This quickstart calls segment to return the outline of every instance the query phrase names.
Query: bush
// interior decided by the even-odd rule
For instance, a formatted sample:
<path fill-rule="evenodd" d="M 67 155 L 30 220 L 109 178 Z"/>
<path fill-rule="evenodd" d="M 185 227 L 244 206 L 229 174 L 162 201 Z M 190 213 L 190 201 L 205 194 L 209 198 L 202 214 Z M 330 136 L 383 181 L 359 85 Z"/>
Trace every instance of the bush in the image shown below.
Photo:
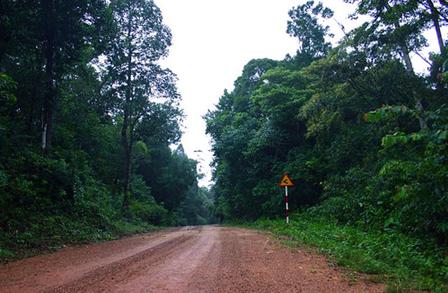
<path fill-rule="evenodd" d="M 167 222 L 168 211 L 163 207 L 155 203 L 134 201 L 130 203 L 129 209 L 132 217 L 134 221 L 138 221 L 147 223 L 155 225 L 159 225 Z"/>

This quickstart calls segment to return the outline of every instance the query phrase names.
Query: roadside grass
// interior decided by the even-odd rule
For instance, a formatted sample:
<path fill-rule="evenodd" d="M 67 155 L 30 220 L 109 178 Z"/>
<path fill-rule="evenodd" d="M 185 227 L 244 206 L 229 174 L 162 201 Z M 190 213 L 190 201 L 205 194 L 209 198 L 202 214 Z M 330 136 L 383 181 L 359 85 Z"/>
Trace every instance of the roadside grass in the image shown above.
<path fill-rule="evenodd" d="M 5 233 L 0 230 L 0 263 L 3 263 L 28 257 L 44 253 L 52 252 L 71 244 L 78 244 L 91 243 L 114 240 L 126 236 L 143 233 L 156 230 L 162 228 L 143 222 L 130 222 L 122 220 L 111 221 L 105 225 L 94 225 L 72 218 L 64 216 L 53 216 L 45 218 L 41 218 L 32 225 L 25 231 L 13 233 Z"/>
<path fill-rule="evenodd" d="M 281 239 L 286 240 L 289 245 L 313 247 L 323 254 L 327 256 L 339 266 L 346 267 L 362 273 L 370 274 L 369 279 L 374 282 L 387 283 L 387 292 L 417 292 L 421 291 L 440 292 L 448 292 L 448 257 L 447 252 L 428 242 L 393 232 L 365 231 L 357 227 L 341 225 L 326 219 L 317 218 L 305 212 L 293 215 L 290 224 L 286 225 L 283 219 L 273 220 L 262 219 L 250 224 L 245 224 L 245 226 L 263 230 L 268 230 Z"/>

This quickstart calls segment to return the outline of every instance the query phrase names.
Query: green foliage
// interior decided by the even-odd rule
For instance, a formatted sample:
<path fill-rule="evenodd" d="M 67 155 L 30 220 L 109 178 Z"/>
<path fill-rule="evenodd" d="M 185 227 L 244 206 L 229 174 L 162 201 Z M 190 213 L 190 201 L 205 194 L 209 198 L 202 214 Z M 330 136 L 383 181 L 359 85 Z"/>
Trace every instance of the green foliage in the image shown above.
<path fill-rule="evenodd" d="M 188 191 L 187 195 L 177 209 L 175 215 L 174 220 L 174 224 L 179 225 L 203 225 L 215 222 L 214 213 L 213 209 L 214 205 L 210 192 L 205 188 L 199 188 L 192 186 Z"/>
<path fill-rule="evenodd" d="M 287 33 L 299 39 L 300 45 L 299 54 L 306 55 L 312 58 L 320 57 L 326 54 L 331 47 L 331 44 L 325 39 L 329 34 L 329 25 L 324 26 L 318 23 L 319 17 L 326 19 L 333 17 L 333 11 L 328 8 L 324 7 L 320 1 L 315 6 L 313 1 L 307 1 L 305 4 L 297 6 L 289 11 L 289 17 L 292 19 L 288 21 Z"/>
<path fill-rule="evenodd" d="M 137 141 L 135 145 L 135 151 L 137 155 L 140 154 L 144 154 L 148 153 L 149 150 L 148 149 L 147 145 L 142 141 Z"/>
<path fill-rule="evenodd" d="M 167 222 L 167 217 L 168 213 L 167 210 L 153 202 L 153 203 L 132 202 L 129 208 L 132 216 L 135 222 L 142 222 L 149 223 L 155 225 L 159 225 L 163 224 Z"/>
<path fill-rule="evenodd" d="M 12 104 L 16 102 L 16 98 L 13 92 L 16 86 L 16 84 L 12 78 L 8 75 L 5 73 L 0 72 L 0 102 L 4 105 Z M 2 110 L 1 107 L 0 110 Z"/>
<path fill-rule="evenodd" d="M 184 154 L 181 146 L 174 152 L 169 148 L 180 141 L 180 121 L 182 117 L 175 85 L 175 77 L 171 70 L 160 67 L 158 60 L 166 56 L 171 42 L 171 32 L 163 23 L 160 9 L 150 0 L 114 1 L 61 1 L 19 2 L 2 0 L 0 61 L 0 258 L 23 257 L 23 252 L 48 247 L 58 247 L 65 243 L 106 240 L 130 233 L 140 233 L 161 225 L 177 224 L 174 217 L 184 217 L 184 211 L 177 211 L 187 198 L 194 199 L 188 206 L 194 216 L 202 216 L 200 224 L 212 219 L 213 201 L 198 189 L 196 163 Z"/>
<path fill-rule="evenodd" d="M 13 258 L 15 256 L 14 252 L 13 252 L 9 250 L 0 248 L 0 259 L 6 259 Z"/>
<path fill-rule="evenodd" d="M 111 229 L 115 235 L 123 236 L 126 235 L 131 235 L 136 234 L 143 233 L 157 229 L 156 227 L 150 224 L 144 223 L 136 223 L 123 220 L 119 220 L 115 222 L 114 222 Z"/>
<path fill-rule="evenodd" d="M 448 93 L 444 77 L 446 70 L 446 48 L 440 28 L 446 25 L 447 7 L 440 1 L 394 1 L 346 0 L 357 7 L 352 17 L 372 17 L 369 21 L 345 34 L 339 45 L 331 50 L 326 41 L 328 29 L 320 23 L 333 15 L 322 4 L 309 1 L 291 10 L 288 32 L 299 39 L 302 46 L 294 57 L 288 56 L 283 61 L 253 60 L 246 65 L 232 92 L 224 92 L 216 108 L 206 115 L 207 131 L 213 140 L 216 209 L 219 220 L 244 220 L 278 216 L 283 213 L 282 191 L 276 185 L 284 171 L 289 173 L 297 184 L 289 193 L 290 210 L 307 210 L 323 219 L 330 219 L 340 225 L 349 225 L 371 233 L 372 237 L 378 237 L 384 246 L 391 244 L 397 254 L 403 253 L 402 261 L 414 262 L 405 274 L 406 281 L 410 280 L 412 270 L 423 270 L 421 275 L 429 275 L 434 259 L 413 255 L 402 236 L 431 246 L 428 251 L 442 256 L 448 245 L 448 148 Z M 423 74 L 414 74 L 411 52 L 420 53 L 426 42 L 423 32 L 428 29 L 435 29 L 441 53 L 430 55 L 431 68 Z M 366 265 L 366 271 L 376 271 L 382 266 L 376 258 Z M 392 266 L 381 272 L 388 274 L 401 268 Z M 440 282 L 447 281 L 444 275 L 429 277 Z M 438 264 L 438 274 L 445 274 L 447 268 Z M 387 266 L 392 265 L 393 256 L 384 252 L 389 257 Z M 349 250 L 355 256 L 362 255 L 362 251 Z M 304 226 L 305 233 L 316 233 L 311 231 Z M 353 239 L 353 245 L 363 239 Z M 315 231 L 327 228 L 316 226 Z M 348 252 L 339 258 L 350 257 Z M 425 288 L 434 286 L 428 283 Z"/>

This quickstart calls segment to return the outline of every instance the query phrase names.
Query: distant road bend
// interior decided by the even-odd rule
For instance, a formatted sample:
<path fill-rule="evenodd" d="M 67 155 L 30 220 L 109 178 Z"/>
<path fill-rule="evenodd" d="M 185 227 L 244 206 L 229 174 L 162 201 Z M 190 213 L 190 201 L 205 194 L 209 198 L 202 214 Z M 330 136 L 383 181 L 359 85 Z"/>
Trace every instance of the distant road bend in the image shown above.
<path fill-rule="evenodd" d="M 384 286 L 365 281 L 362 277 L 355 281 L 333 266 L 329 266 L 325 258 L 301 249 L 295 250 L 283 247 L 276 241 L 266 234 L 251 230 L 214 226 L 203 226 L 166 230 L 103 243 L 64 248 L 56 253 L 34 257 L 0 266 L 0 292 L 165 292 L 384 292 Z"/>

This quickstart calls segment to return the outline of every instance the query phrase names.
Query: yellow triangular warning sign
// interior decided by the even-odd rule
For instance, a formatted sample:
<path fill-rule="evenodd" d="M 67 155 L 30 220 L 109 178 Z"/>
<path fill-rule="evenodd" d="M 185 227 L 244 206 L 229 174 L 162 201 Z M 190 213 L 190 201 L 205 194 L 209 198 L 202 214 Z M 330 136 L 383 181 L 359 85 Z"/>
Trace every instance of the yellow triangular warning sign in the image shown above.
<path fill-rule="evenodd" d="M 294 184 L 292 180 L 287 173 L 285 174 L 284 174 L 279 184 L 280 187 L 289 187 L 294 186 Z"/>

